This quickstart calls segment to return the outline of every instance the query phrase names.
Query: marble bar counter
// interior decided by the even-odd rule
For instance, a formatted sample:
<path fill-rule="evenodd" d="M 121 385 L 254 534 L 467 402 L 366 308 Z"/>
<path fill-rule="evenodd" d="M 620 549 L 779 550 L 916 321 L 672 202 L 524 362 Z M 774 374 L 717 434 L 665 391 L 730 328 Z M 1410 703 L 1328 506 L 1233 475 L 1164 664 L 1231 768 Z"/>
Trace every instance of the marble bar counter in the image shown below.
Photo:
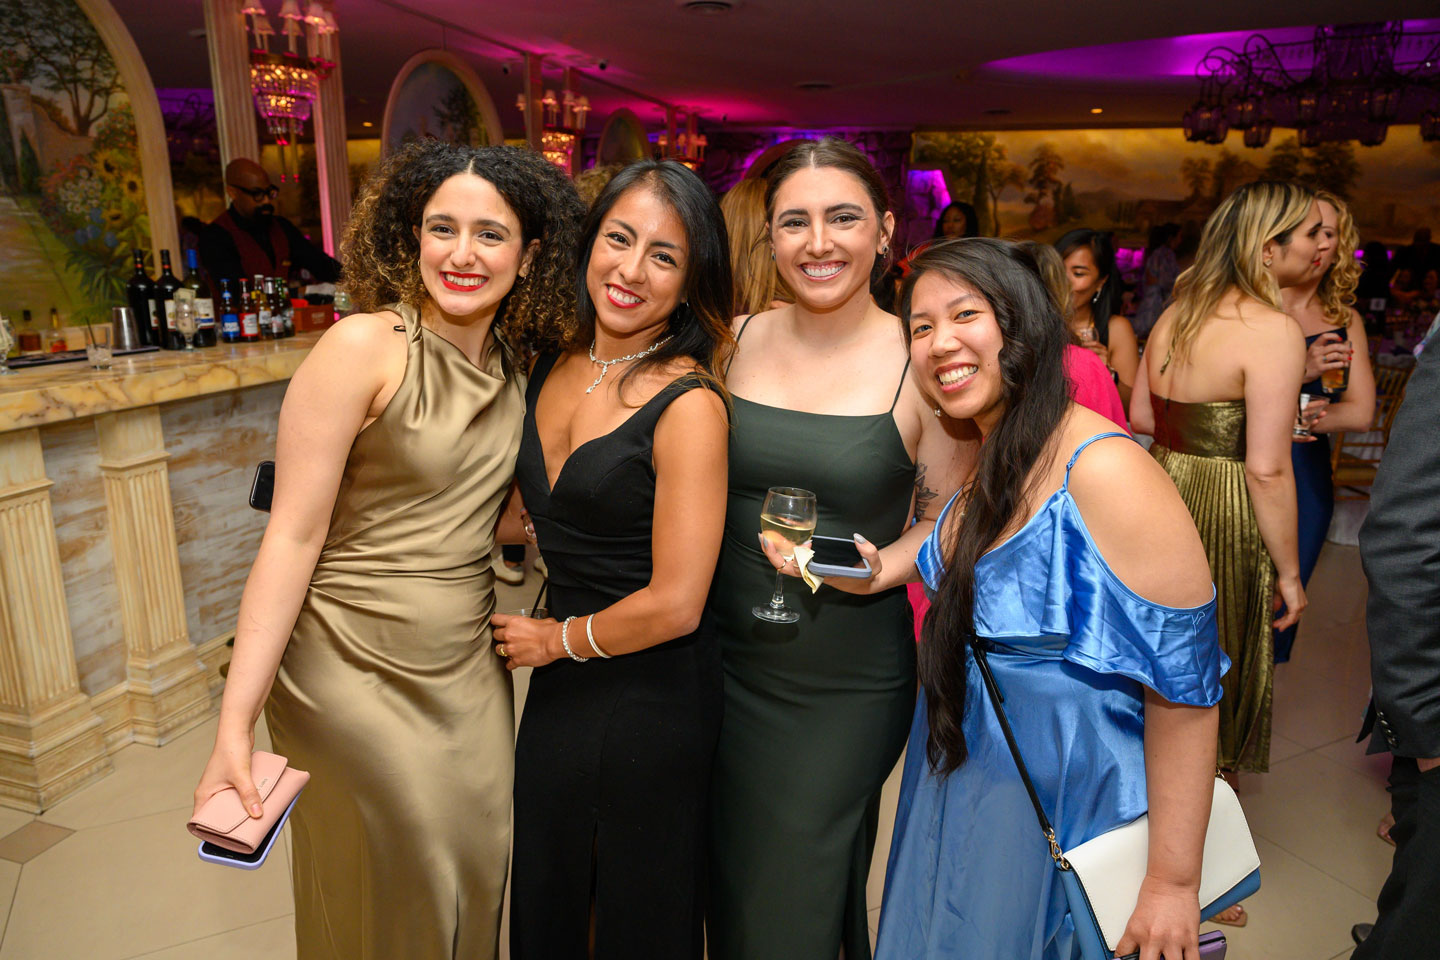
<path fill-rule="evenodd" d="M 278 411 L 289 379 L 321 334 L 308 332 L 288 339 L 116 358 L 108 370 L 94 370 L 82 361 L 35 367 L 0 377 L 0 804 L 38 813 L 111 768 L 109 753 L 124 743 L 162 744 L 196 725 L 212 712 L 245 578 L 267 519 L 246 505 L 255 463 L 273 456 Z"/>

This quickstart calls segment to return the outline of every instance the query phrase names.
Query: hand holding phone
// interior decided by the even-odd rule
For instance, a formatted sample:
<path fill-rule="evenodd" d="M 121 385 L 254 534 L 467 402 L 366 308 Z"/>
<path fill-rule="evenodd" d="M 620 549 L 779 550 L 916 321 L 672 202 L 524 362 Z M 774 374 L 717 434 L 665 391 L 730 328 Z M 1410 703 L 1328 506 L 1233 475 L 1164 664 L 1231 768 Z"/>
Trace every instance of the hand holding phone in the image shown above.
<path fill-rule="evenodd" d="M 861 554 L 853 539 L 814 535 L 809 543 L 815 555 L 806 568 L 815 575 L 828 578 L 837 577 L 867 579 L 872 576 L 872 569 L 869 563 Z"/>

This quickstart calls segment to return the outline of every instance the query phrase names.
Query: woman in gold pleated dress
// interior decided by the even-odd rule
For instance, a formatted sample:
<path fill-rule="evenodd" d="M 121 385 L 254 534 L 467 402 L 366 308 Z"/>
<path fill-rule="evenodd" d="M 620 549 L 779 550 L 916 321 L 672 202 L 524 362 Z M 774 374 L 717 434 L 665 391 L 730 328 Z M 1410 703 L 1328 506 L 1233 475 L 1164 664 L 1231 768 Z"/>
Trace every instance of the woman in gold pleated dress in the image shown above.
<path fill-rule="evenodd" d="M 511 483 L 524 415 L 524 366 L 514 347 L 573 309 L 573 262 L 582 207 L 565 177 L 536 154 L 507 147 L 462 148 L 431 140 L 412 145 L 387 161 L 357 204 L 344 247 L 345 280 L 361 312 L 327 330 L 291 381 L 280 416 L 273 512 L 244 592 L 215 747 L 195 795 L 197 804 L 232 785 L 255 813 L 259 799 L 248 772 L 255 724 L 263 705 L 275 751 L 313 777 L 290 817 L 299 960 L 495 958 L 508 857 L 514 733 L 511 679 L 490 648 L 489 617 L 495 609 L 490 555 L 498 518 Z"/>
<path fill-rule="evenodd" d="M 1272 629 L 1296 622 L 1306 603 L 1298 566 L 1295 487 L 1291 463 L 1291 442 L 1305 360 L 1304 339 L 1296 322 L 1281 311 L 1279 289 L 1302 281 L 1316 261 L 1321 218 L 1312 192 L 1293 183 L 1259 182 L 1239 187 L 1206 222 L 1194 265 L 1177 280 L 1173 301 L 1152 330 L 1131 406 L 1132 427 L 1156 438 L 1151 452 L 1178 486 L 1204 541 L 1217 590 L 1220 643 L 1235 666 L 1223 679 L 1219 763 L 1228 774 L 1268 770 L 1273 669 Z M 1274 620 L 1280 602 L 1285 612 Z"/>

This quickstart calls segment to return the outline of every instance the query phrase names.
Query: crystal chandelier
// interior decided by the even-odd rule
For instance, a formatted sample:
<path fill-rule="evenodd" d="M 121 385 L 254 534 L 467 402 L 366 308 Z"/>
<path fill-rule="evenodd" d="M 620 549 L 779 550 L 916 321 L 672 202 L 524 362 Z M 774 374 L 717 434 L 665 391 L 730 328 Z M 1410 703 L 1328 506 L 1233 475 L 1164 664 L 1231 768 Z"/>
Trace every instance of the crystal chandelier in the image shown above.
<path fill-rule="evenodd" d="M 541 152 L 545 159 L 566 172 L 571 173 L 575 146 L 584 128 L 591 107 L 588 98 L 569 89 L 564 90 L 558 99 L 553 89 L 546 89 L 539 102 L 542 112 Z M 528 111 L 529 103 L 526 94 L 522 93 L 517 97 L 516 107 L 523 115 Z"/>
<path fill-rule="evenodd" d="M 1422 138 L 1430 142 L 1440 138 L 1440 33 L 1406 33 L 1402 21 L 1387 22 L 1317 27 L 1312 41 L 1274 44 L 1260 34 L 1250 36 L 1239 51 L 1221 45 L 1211 49 L 1195 68 L 1201 83 L 1200 97 L 1183 115 L 1183 129 L 1186 140 L 1216 144 L 1223 142 L 1231 128 L 1241 130 L 1246 147 L 1265 147 L 1275 126 L 1294 127 L 1301 146 L 1352 140 L 1371 147 L 1383 142 L 1391 123 L 1419 121 Z"/>
<path fill-rule="evenodd" d="M 251 31 L 255 42 L 250 54 L 252 92 L 257 110 L 263 119 L 267 131 L 281 149 L 282 167 L 286 147 L 294 148 L 312 114 L 320 83 L 334 67 L 333 35 L 339 31 L 333 13 L 314 0 L 302 12 L 299 0 L 283 0 L 278 15 L 282 21 L 288 49 L 277 53 L 270 51 L 270 37 L 276 35 L 260 0 L 247 0 L 241 14 L 251 17 Z M 300 53 L 299 41 L 304 38 L 305 54 Z M 294 177 L 298 181 L 298 157 Z M 280 179 L 284 182 L 287 176 L 282 172 Z"/>

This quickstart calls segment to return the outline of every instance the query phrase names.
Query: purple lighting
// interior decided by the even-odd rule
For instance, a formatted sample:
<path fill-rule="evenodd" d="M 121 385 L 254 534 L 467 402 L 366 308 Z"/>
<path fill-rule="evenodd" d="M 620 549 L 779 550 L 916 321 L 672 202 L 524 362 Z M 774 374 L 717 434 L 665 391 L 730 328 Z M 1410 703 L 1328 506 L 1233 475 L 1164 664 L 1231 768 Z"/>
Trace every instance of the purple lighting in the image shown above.
<path fill-rule="evenodd" d="M 1240 49 L 1251 35 L 1259 33 L 1275 44 L 1307 42 L 1314 36 L 1315 26 L 1300 26 L 1260 31 L 1243 31 L 1206 33 L 1067 49 L 1001 59 L 984 64 L 980 69 L 1015 76 L 1062 77 L 1074 79 L 1107 79 L 1122 80 L 1145 76 L 1156 77 L 1194 78 L 1197 65 L 1209 50 L 1218 45 Z M 1440 31 L 1440 20 L 1405 20 L 1406 32 Z"/>

